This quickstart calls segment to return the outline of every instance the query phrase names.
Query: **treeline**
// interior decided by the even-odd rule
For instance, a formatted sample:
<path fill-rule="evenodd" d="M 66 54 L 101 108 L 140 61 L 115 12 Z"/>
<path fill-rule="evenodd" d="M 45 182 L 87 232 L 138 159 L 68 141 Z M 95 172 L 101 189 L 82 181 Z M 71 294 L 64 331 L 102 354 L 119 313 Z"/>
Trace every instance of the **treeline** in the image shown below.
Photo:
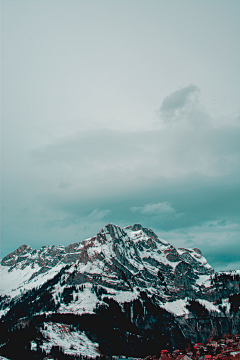
<path fill-rule="evenodd" d="M 206 319 L 208 317 L 213 317 L 218 316 L 217 312 L 207 309 L 207 307 L 202 304 L 198 301 L 194 299 L 188 299 L 188 303 L 186 306 L 187 309 L 198 318 Z M 240 311 L 240 293 L 232 295 L 230 297 L 229 295 L 230 310 L 230 314 L 234 315 L 235 314 L 239 311 Z M 222 305 L 219 305 L 218 308 L 224 313 L 226 313 L 226 306 Z"/>
<path fill-rule="evenodd" d="M 214 273 L 216 274 L 212 277 L 211 282 L 212 286 L 214 284 L 225 284 L 229 282 L 240 282 L 240 275 L 238 273 L 234 274 L 228 273 Z"/>
<path fill-rule="evenodd" d="M 216 299 L 218 302 L 218 304 L 221 304 L 222 300 L 222 298 L 228 298 L 231 296 L 240 292 L 240 274 L 236 273 L 223 273 L 219 272 L 221 273 L 215 273 L 211 280 L 211 285 L 216 288 L 215 289 L 215 293 Z"/>
<path fill-rule="evenodd" d="M 149 297 L 145 292 L 141 292 L 141 298 L 125 304 L 121 307 L 118 302 L 110 298 L 104 297 L 105 305 L 98 306 L 95 310 L 96 314 L 85 314 L 81 315 L 69 314 L 45 314 L 33 316 L 30 321 L 26 321 L 22 327 L 18 324 L 18 328 L 14 327 L 10 321 L 6 321 L 0 325 L 1 339 L 5 338 L 6 345 L 1 348 L 3 350 L 6 357 L 14 358 L 12 354 L 13 349 L 18 348 L 21 360 L 27 358 L 25 353 L 29 352 L 29 343 L 34 340 L 38 345 L 37 354 L 40 359 L 41 346 L 44 340 L 40 329 L 44 329 L 44 323 L 49 322 L 62 323 L 70 326 L 71 331 L 84 331 L 90 340 L 99 344 L 100 353 L 110 357 L 112 354 L 130 356 L 141 357 L 146 356 L 153 351 L 159 355 L 162 348 L 170 349 L 177 348 L 184 348 L 186 342 L 179 327 L 175 320 L 174 316 L 163 309 L 158 307 L 155 301 L 154 297 Z"/>
<path fill-rule="evenodd" d="M 95 314 L 85 314 L 81 315 L 69 314 L 46 314 L 36 315 L 23 325 L 18 328 L 11 326 L 11 322 L 5 322 L 0 325 L 1 338 L 4 333 L 6 344 L 1 349 L 3 355 L 13 360 L 26 359 L 42 359 L 47 355 L 42 347 L 44 340 L 41 330 L 45 327 L 44 323 L 51 322 L 69 325 L 71 331 L 84 331 L 90 340 L 99 344 L 99 350 L 103 355 L 111 358 L 112 354 L 139 357 L 143 357 L 151 353 L 155 353 L 159 357 L 161 348 L 167 349 L 171 351 L 175 349 L 184 349 L 189 339 L 184 338 L 174 316 L 158 306 L 154 296 L 149 297 L 147 293 L 143 291 L 138 299 L 125 303 L 120 306 L 118 302 L 108 297 L 102 297 L 105 304 L 99 305 L 95 310 Z M 213 315 L 207 308 L 196 300 L 189 298 L 187 307 L 191 313 L 195 315 L 197 319 L 207 319 Z M 80 359 L 84 360 L 83 355 L 68 355 L 64 354 L 64 350 L 59 347 L 53 346 L 51 350 L 51 356 L 55 359 Z M 233 311 L 238 311 L 240 303 L 240 293 L 231 297 L 230 301 Z M 30 342 L 34 340 L 37 344 L 37 351 L 31 351 Z M 91 290 L 99 292 L 100 288 L 96 287 Z"/>
<path fill-rule="evenodd" d="M 230 307 L 230 312 L 236 314 L 239 310 L 240 312 L 240 293 L 236 294 L 235 294 L 229 297 Z"/>
<path fill-rule="evenodd" d="M 11 301 L 11 297 L 7 295 L 0 295 L 0 310 L 4 310 L 5 309 L 9 306 Z"/>
<path fill-rule="evenodd" d="M 100 352 L 109 358 L 112 354 L 138 357 L 142 357 L 152 353 L 160 356 L 160 350 L 164 348 L 170 351 L 174 349 L 184 349 L 187 341 L 184 337 L 174 315 L 159 307 L 154 296 L 150 296 L 144 291 L 140 292 L 140 298 L 121 305 L 110 297 L 106 288 L 99 285 L 93 285 L 90 290 L 96 294 L 97 298 L 103 301 L 94 308 L 94 314 L 77 315 L 73 314 L 58 314 L 57 311 L 61 303 L 67 304 L 78 300 L 79 292 L 84 291 L 84 285 L 71 285 L 70 278 L 75 276 L 75 272 L 65 274 L 71 265 L 66 265 L 57 275 L 38 288 L 33 289 L 15 299 L 10 302 L 10 310 L 2 319 L 0 325 L 1 343 L 5 344 L 1 349 L 6 357 L 13 359 L 43 359 L 46 355 L 42 347 L 44 339 L 41 332 L 44 327 L 44 323 L 49 322 L 61 323 L 69 325 L 72 331 L 84 331 L 91 341 L 99 343 Z M 198 319 L 205 319 L 216 316 L 217 312 L 211 311 L 195 299 L 188 299 L 187 309 Z M 233 315 L 239 311 L 240 303 L 240 293 L 229 295 L 230 311 Z M 70 357 L 70 355 L 64 355 L 64 350 L 55 346 L 51 351 L 51 357 L 58 359 L 83 359 L 83 357 Z M 215 283 L 221 282 L 238 281 L 239 275 L 220 274 L 220 279 L 216 277 Z M 52 290 L 56 284 L 61 284 L 64 288 L 57 298 Z M 37 344 L 37 351 L 32 351 L 29 344 L 33 339 Z M 1 303 L 6 304 L 10 299 L 0 298 Z M 18 349 L 18 353 L 14 353 L 15 349 Z M 49 312 L 49 315 L 43 314 Z"/>
<path fill-rule="evenodd" d="M 194 315 L 198 318 L 206 319 L 208 317 L 213 314 L 213 313 L 209 311 L 206 307 L 199 302 L 194 299 L 188 299 L 188 304 L 187 302 L 186 308 Z"/>

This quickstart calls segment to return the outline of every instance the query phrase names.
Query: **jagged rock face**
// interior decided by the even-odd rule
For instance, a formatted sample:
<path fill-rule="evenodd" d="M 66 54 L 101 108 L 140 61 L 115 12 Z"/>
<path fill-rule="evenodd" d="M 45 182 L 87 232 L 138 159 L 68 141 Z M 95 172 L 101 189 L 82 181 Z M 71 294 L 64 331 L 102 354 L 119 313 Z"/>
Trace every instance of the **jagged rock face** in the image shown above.
<path fill-rule="evenodd" d="M 16 250 L 3 258 L 0 264 L 4 266 L 9 266 L 12 270 L 17 267 L 23 269 L 28 266 L 33 266 L 38 265 L 41 267 L 52 267 L 58 264 L 63 258 L 67 254 L 67 249 L 62 246 L 45 246 L 40 249 L 42 250 L 36 250 L 27 245 L 23 245 Z"/>
<path fill-rule="evenodd" d="M 120 350 L 125 348 L 125 355 L 134 356 L 139 352 L 147 355 L 152 347 L 159 353 L 161 346 L 171 349 L 185 345 L 186 339 L 203 342 L 211 335 L 228 333 L 230 328 L 232 332 L 239 332 L 239 314 L 240 298 L 238 294 L 240 286 L 240 271 L 215 273 L 204 257 L 199 249 L 176 248 L 160 238 L 150 229 L 145 228 L 138 224 L 122 228 L 109 223 L 96 236 L 68 246 L 44 246 L 39 251 L 25 245 L 3 258 L 0 268 L 1 285 L 0 312 L 2 323 L 0 328 L 7 340 L 9 332 L 8 324 L 18 327 L 27 322 L 35 321 L 34 316 L 38 319 L 40 314 L 45 317 L 43 321 L 47 321 L 45 313 L 51 314 L 50 320 L 70 324 L 69 315 L 77 317 L 76 328 L 86 321 L 86 328 L 82 327 L 80 331 L 87 331 L 91 340 L 99 342 L 103 353 L 108 355 L 121 354 Z M 120 338 L 122 342 L 118 351 L 113 342 L 119 343 Z M 98 328 L 105 324 L 105 332 L 101 333 Z M 130 333 L 132 337 L 131 347 L 128 343 Z"/>
<path fill-rule="evenodd" d="M 177 249 L 158 237 L 151 229 L 143 228 L 139 223 L 122 229 L 110 223 L 95 236 L 79 243 L 72 244 L 66 247 L 62 246 L 44 246 L 39 250 L 35 250 L 25 244 L 12 253 L 3 258 L 1 265 L 9 268 L 10 272 L 19 269 L 23 270 L 28 267 L 33 268 L 32 279 L 54 268 L 60 264 L 78 263 L 78 268 L 75 274 L 71 279 L 72 284 L 80 284 L 84 282 L 89 282 L 119 290 L 129 291 L 136 287 L 150 289 L 155 293 L 161 293 L 161 297 L 166 298 L 172 297 L 174 299 L 192 295 L 198 296 L 200 286 L 203 286 L 200 275 L 212 275 L 213 270 L 201 253 L 198 249 Z"/>

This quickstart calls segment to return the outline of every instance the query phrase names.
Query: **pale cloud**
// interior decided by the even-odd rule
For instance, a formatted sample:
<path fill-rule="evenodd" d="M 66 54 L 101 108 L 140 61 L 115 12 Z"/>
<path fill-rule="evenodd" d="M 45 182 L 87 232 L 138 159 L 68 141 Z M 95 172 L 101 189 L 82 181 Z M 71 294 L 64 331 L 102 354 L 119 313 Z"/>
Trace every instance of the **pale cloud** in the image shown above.
<path fill-rule="evenodd" d="M 30 156 L 34 170 L 34 174 L 28 174 L 32 177 L 39 172 L 39 177 L 48 182 L 54 181 L 54 188 L 56 182 L 72 184 L 68 188 L 75 192 L 77 187 L 93 193 L 101 191 L 110 192 L 117 187 L 121 189 L 142 186 L 145 181 L 164 178 L 176 178 L 185 176 L 191 173 L 203 176 L 213 176 L 230 175 L 235 173 L 239 159 L 239 126 L 235 124 L 226 124 L 216 127 L 211 124 L 198 128 L 181 126 L 179 122 L 175 127 L 145 131 L 120 131 L 105 129 L 79 132 L 75 136 L 63 138 L 31 151 Z"/>
<path fill-rule="evenodd" d="M 67 215 L 63 213 L 58 216 L 58 219 L 50 220 L 46 220 L 44 224 L 45 229 L 46 228 L 55 228 L 53 227 L 65 228 L 69 227 L 73 225 L 76 225 L 81 228 L 85 228 L 89 227 L 92 223 L 97 223 L 111 213 L 111 210 L 106 209 L 104 210 L 95 209 L 87 215 L 85 216 L 79 216 L 75 214 Z"/>
<path fill-rule="evenodd" d="M 138 212 L 144 215 L 150 216 L 153 215 L 166 215 L 173 214 L 175 213 L 175 209 L 173 208 L 169 202 L 162 202 L 157 203 L 153 203 L 147 204 L 143 206 L 137 207 L 132 207 L 129 209 L 133 212 Z"/>
<path fill-rule="evenodd" d="M 239 125 L 229 119 L 224 122 L 190 127 L 179 121 L 172 126 L 146 131 L 121 131 L 105 129 L 84 131 L 52 141 L 45 145 L 37 146 L 26 154 L 16 153 L 19 157 L 12 162 L 9 171 L 5 171 L 3 175 L 4 190 L 3 197 L 4 215 L 3 238 L 15 241 L 17 247 L 23 243 L 34 244 L 65 243 L 80 241 L 95 234 L 108 222 L 125 225 L 137 223 L 172 234 L 173 229 L 180 233 L 182 229 L 187 229 L 191 234 L 191 228 L 202 224 L 210 219 L 236 221 L 239 208 L 238 170 L 239 158 Z M 10 241 L 4 241 L 4 254 L 13 249 Z M 180 247 L 185 239 L 178 236 Z M 227 227 L 223 225 L 216 233 Z M 133 206 L 138 211 L 130 211 Z M 171 243 L 169 236 L 165 239 Z M 200 117 L 205 120 L 204 113 Z M 23 212 L 23 208 L 30 210 Z M 186 113 L 192 114 L 185 109 Z"/>
<path fill-rule="evenodd" d="M 107 215 L 111 213 L 111 211 L 107 209 L 104 210 L 94 209 L 86 218 L 87 221 L 97 221 L 101 220 Z"/>

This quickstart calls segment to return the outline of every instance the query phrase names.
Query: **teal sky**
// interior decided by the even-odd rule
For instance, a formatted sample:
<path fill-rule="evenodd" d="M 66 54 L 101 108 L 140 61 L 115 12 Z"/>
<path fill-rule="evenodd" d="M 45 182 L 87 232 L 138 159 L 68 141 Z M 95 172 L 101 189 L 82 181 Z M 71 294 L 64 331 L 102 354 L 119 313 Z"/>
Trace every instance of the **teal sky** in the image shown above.
<path fill-rule="evenodd" d="M 36 248 L 50 244 L 67 244 L 80 241 L 93 235 L 109 222 L 122 226 L 138 223 L 151 228 L 161 237 L 178 247 L 199 247 L 216 270 L 240 269 L 239 208 L 239 174 L 240 22 L 240 2 L 232 0 L 223 1 L 119 0 L 97 1 L 51 0 L 45 1 L 1 0 L 1 15 L 2 163 L 1 258 L 24 243 Z"/>

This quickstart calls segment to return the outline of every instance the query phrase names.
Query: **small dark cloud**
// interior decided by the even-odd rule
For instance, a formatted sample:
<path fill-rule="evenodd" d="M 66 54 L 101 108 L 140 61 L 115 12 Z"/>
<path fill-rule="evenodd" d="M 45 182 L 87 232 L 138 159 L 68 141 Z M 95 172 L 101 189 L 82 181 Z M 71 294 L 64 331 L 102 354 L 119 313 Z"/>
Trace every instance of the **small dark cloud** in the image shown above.
<path fill-rule="evenodd" d="M 176 109 L 181 108 L 189 101 L 189 95 L 193 93 L 199 92 L 199 90 L 197 86 L 193 85 L 188 85 L 190 86 L 186 87 L 174 92 L 168 96 L 164 99 L 160 110 L 163 111 L 171 111 Z"/>
<path fill-rule="evenodd" d="M 164 121 L 165 122 L 169 122 L 171 118 L 175 115 L 176 115 L 190 103 L 195 101 L 196 100 L 196 96 L 199 92 L 200 91 L 198 87 L 194 85 L 191 84 L 187 87 L 186 87 L 174 92 L 165 98 L 164 99 L 161 106 L 160 110 L 160 114 Z"/>

